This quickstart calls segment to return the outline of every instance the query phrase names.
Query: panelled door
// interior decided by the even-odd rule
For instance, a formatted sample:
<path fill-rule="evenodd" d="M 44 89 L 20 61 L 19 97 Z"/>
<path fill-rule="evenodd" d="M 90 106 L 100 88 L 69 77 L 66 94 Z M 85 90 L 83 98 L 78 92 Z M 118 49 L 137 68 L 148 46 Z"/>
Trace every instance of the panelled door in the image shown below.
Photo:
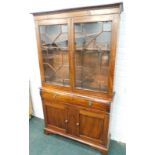
<path fill-rule="evenodd" d="M 45 116 L 45 120 L 46 126 L 59 132 L 66 133 L 73 136 L 79 137 L 88 141 L 101 144 L 105 144 L 107 143 L 108 127 L 109 118 L 109 114 L 105 113 L 105 112 L 87 109 L 80 108 L 76 106 L 72 106 L 71 104 L 60 103 L 56 103 L 55 101 L 52 102 L 44 99 L 43 102 L 43 107 Z"/>
<path fill-rule="evenodd" d="M 54 129 L 57 131 L 61 132 L 66 133 L 66 115 L 67 117 L 66 109 L 64 105 L 65 104 L 60 104 L 58 103 L 44 100 L 43 106 L 45 117 L 45 122 L 47 127 Z"/>
<path fill-rule="evenodd" d="M 79 129 L 79 133 L 80 137 L 84 139 L 95 143 L 106 144 L 107 140 L 108 124 L 109 118 L 108 114 L 106 114 L 102 112 L 97 112 L 84 110 L 80 110 L 79 113 L 79 123 L 80 121 Z"/>
<path fill-rule="evenodd" d="M 85 109 L 78 107 L 70 105 L 67 105 L 66 108 L 67 117 L 66 124 L 66 132 L 71 135 L 79 137 L 88 141 L 89 141 L 100 144 L 106 144 L 107 142 L 108 129 L 109 115 L 106 113 L 101 111 L 97 111 L 88 109 Z"/>

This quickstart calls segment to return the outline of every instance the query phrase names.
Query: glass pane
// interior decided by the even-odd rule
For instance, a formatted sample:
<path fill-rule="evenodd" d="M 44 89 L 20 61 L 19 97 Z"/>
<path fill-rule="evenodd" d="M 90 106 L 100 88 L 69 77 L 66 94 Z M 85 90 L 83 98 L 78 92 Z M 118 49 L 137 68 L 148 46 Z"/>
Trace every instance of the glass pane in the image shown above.
<path fill-rule="evenodd" d="M 45 81 L 46 83 L 50 83 L 62 85 L 69 85 L 69 69 L 68 50 L 68 35 L 67 25 L 47 25 L 43 26 L 40 26 L 41 45 L 42 51 L 43 62 Z"/>
<path fill-rule="evenodd" d="M 109 61 L 111 41 L 111 21 L 107 21 L 109 22 L 101 22 L 83 23 L 79 23 L 75 24 L 75 63 L 76 83 L 76 87 L 81 88 L 99 91 L 102 91 L 107 92 L 108 90 L 108 73 Z"/>

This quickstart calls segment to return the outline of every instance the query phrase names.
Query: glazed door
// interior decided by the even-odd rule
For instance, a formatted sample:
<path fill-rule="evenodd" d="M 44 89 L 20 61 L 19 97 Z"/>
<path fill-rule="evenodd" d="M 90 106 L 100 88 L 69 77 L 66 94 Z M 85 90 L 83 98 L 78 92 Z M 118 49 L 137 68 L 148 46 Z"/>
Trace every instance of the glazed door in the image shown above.
<path fill-rule="evenodd" d="M 75 89 L 80 92 L 80 90 L 82 90 L 86 92 L 91 91 L 101 93 L 107 93 L 111 92 L 112 87 L 111 86 L 113 81 L 111 80 L 112 78 L 113 67 L 115 52 L 114 47 L 115 47 L 114 43 L 115 35 L 114 27 L 115 29 L 114 19 L 112 15 L 107 15 L 101 16 L 103 15 L 99 16 L 76 17 L 74 19 L 74 53 L 75 60 L 74 62 L 75 68 Z"/>
<path fill-rule="evenodd" d="M 39 35 L 37 36 L 39 44 L 39 52 L 40 66 L 41 70 L 42 82 L 44 82 L 47 84 L 61 86 L 69 87 L 70 85 L 69 66 L 69 50 L 68 45 L 69 47 L 68 40 L 69 31 L 68 28 L 68 20 L 66 19 L 54 19 L 50 20 L 42 20 L 37 23 L 38 26 L 37 31 Z"/>

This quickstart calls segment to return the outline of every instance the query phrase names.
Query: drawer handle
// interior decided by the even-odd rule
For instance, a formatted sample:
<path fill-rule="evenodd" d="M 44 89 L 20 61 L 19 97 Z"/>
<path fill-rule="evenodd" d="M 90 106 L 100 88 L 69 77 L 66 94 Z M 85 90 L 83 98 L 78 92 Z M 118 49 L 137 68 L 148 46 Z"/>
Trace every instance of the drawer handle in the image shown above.
<path fill-rule="evenodd" d="M 76 126 L 79 126 L 79 123 L 76 123 Z"/>
<path fill-rule="evenodd" d="M 65 123 L 68 123 L 68 120 L 65 120 Z"/>
<path fill-rule="evenodd" d="M 92 106 L 93 102 L 91 101 L 89 101 L 88 104 L 90 106 Z"/>

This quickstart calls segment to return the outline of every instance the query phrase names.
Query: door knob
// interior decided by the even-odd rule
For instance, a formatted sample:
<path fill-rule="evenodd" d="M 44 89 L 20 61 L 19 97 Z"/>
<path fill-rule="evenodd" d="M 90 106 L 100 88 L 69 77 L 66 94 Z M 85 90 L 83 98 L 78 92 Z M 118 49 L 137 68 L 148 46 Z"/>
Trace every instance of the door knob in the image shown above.
<path fill-rule="evenodd" d="M 79 123 L 76 123 L 77 126 L 79 126 Z"/>
<path fill-rule="evenodd" d="M 65 120 L 65 123 L 68 123 L 68 120 Z"/>

